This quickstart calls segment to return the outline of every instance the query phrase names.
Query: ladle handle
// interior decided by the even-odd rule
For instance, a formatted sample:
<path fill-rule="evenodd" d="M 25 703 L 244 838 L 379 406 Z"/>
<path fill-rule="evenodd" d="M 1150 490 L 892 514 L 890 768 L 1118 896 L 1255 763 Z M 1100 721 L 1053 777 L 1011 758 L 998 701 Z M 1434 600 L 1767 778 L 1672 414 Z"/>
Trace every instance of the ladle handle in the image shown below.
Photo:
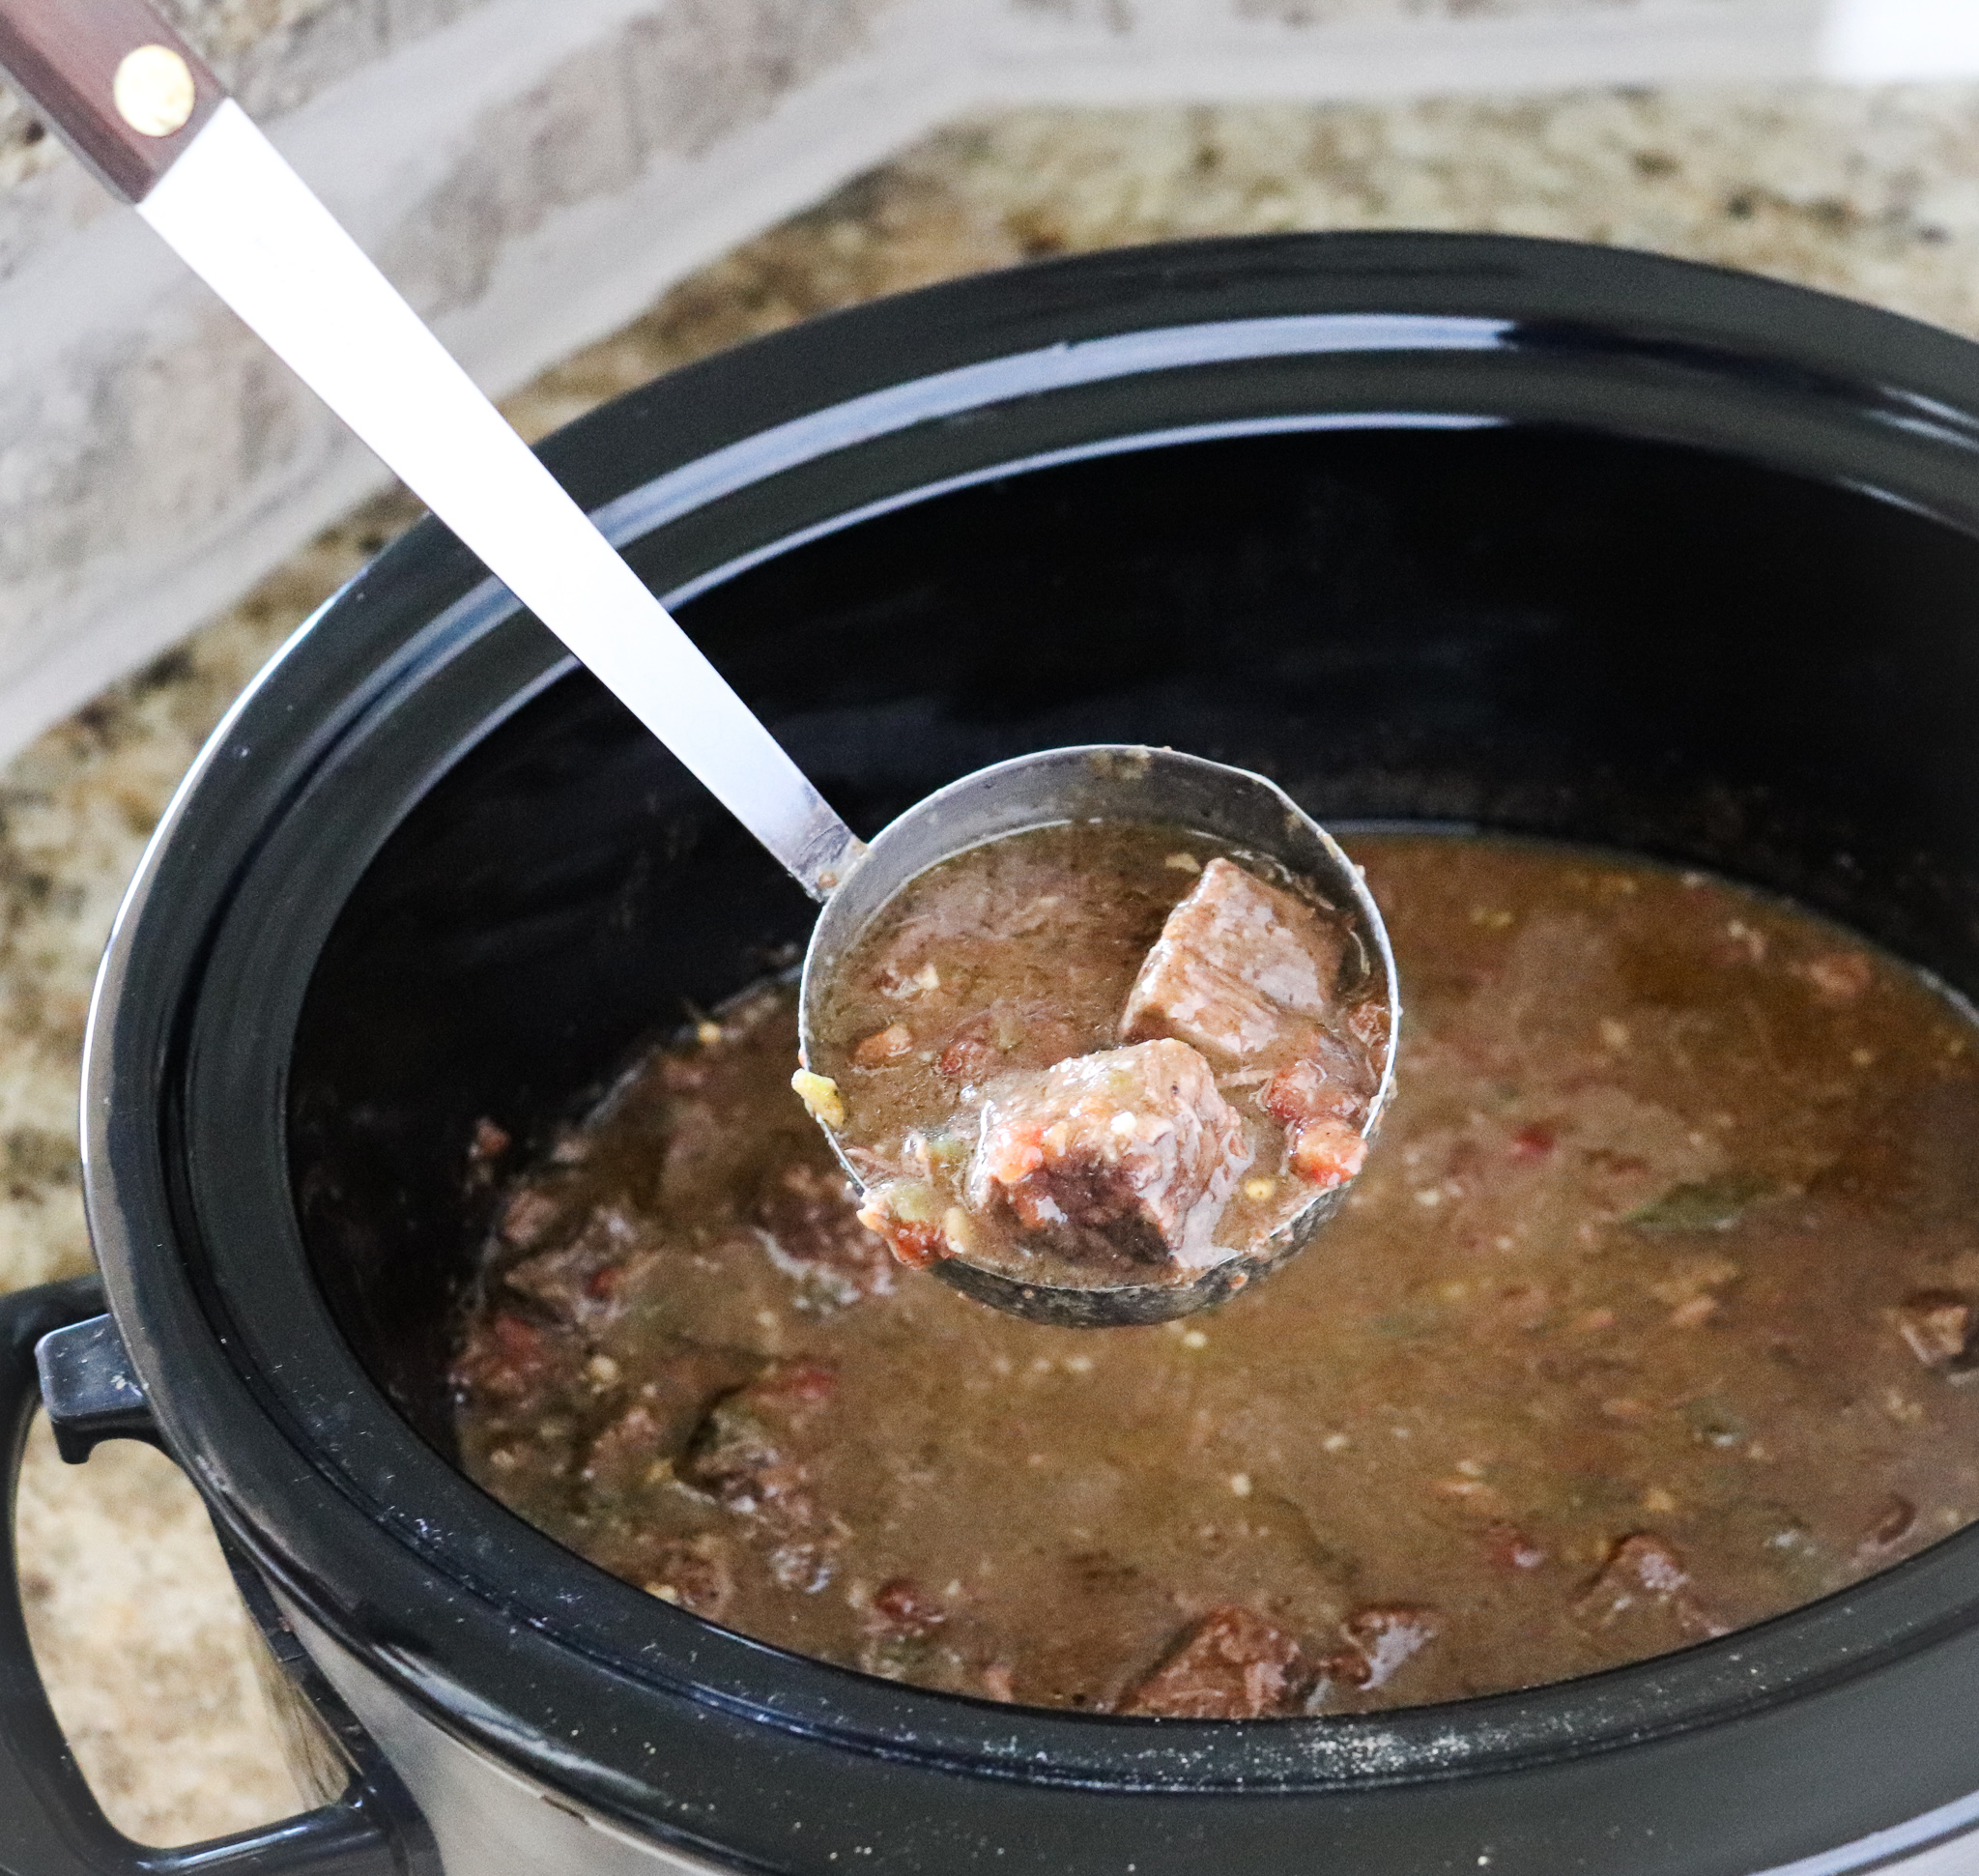
<path fill-rule="evenodd" d="M 142 0 L 0 0 L 0 65 L 102 184 L 126 202 L 138 203 L 186 151 L 227 96 L 215 76 L 179 34 Z"/>
<path fill-rule="evenodd" d="M 142 0 L 0 0 L 0 62 L 95 172 L 140 214 L 209 285 L 818 900 L 826 897 L 863 848 L 787 754 L 363 252 L 174 31 Z"/>

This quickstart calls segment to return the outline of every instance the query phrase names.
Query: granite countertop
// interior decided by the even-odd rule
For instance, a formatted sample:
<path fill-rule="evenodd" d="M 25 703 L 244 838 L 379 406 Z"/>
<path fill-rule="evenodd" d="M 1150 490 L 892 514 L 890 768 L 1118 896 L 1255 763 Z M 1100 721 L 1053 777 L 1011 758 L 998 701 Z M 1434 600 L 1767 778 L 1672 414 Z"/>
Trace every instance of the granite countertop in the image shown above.
<path fill-rule="evenodd" d="M 1761 272 L 1868 300 L 1979 336 L 1979 87 L 1850 91 L 1797 84 L 1764 89 L 1603 92 L 1404 104 L 1023 112 L 952 130 L 687 280 L 630 328 L 554 369 L 509 402 L 510 416 L 532 437 L 682 361 L 823 309 L 1032 256 L 1202 233 L 1423 225 L 1620 243 Z M 230 698 L 300 621 L 418 511 L 405 497 L 383 497 L 330 531 L 222 618 L 38 740 L 0 776 L 0 1289 L 87 1269 L 74 1138 L 78 1058 L 91 977 L 122 888 L 171 790 Z M 57 1710 L 111 1818 L 138 1839 L 171 1844 L 252 1825 L 297 1804 L 253 1673 L 245 1626 L 191 1489 L 158 1454 L 113 1445 L 79 1471 L 62 1467 L 38 1429 L 22 1487 L 18 1523 L 29 1617 Z"/>

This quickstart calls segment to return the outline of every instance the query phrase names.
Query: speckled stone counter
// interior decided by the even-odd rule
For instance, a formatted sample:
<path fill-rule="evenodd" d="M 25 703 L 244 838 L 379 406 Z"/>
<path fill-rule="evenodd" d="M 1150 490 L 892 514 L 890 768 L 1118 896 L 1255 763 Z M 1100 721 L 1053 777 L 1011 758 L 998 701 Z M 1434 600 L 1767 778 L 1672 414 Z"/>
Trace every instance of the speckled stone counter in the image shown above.
<path fill-rule="evenodd" d="M 633 327 L 551 372 L 511 402 L 511 417 L 533 436 L 681 361 L 818 311 L 938 278 L 1046 254 L 1198 234 L 1304 228 L 1418 226 L 1496 230 L 1631 245 L 1781 275 L 1979 334 L 1979 88 L 1847 92 L 1802 86 L 1760 91 L 1595 94 L 1404 105 L 1019 114 L 952 130 L 686 282 Z M 303 617 L 417 511 L 388 497 L 355 515 L 183 647 L 46 735 L 0 774 L 0 1289 L 86 1269 L 74 1140 L 77 1064 L 91 977 L 122 887 L 174 785 L 229 699 Z M 38 1433 L 22 1490 L 19 1524 L 30 1618 L 59 1713 L 112 1819 L 138 1838 L 172 1843 L 247 1826 L 296 1804 L 251 1673 L 248 1637 L 192 1492 L 158 1455 L 122 1446 L 71 1472 Z"/>

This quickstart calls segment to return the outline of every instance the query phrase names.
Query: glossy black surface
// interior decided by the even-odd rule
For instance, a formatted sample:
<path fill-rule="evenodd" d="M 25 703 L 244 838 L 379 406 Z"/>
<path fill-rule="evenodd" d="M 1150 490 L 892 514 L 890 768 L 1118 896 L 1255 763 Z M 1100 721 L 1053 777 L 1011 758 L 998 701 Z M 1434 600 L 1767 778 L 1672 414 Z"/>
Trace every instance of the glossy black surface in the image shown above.
<path fill-rule="evenodd" d="M 855 827 L 866 835 L 955 775 L 1030 749 L 1109 738 L 1173 745 L 1271 774 L 1329 824 L 1399 818 L 1464 822 L 1626 847 L 1726 870 L 1833 911 L 1968 990 L 1978 989 L 1979 738 L 1960 733 L 1979 681 L 1979 641 L 1954 644 L 1945 682 L 1912 682 L 1936 635 L 1979 594 L 1979 543 L 1863 496 L 1667 445 L 1509 428 L 1274 436 L 1179 446 L 1047 469 L 942 496 L 788 552 L 681 609 Z M 447 1302 L 481 1239 L 486 1195 L 463 1202 L 468 1139 L 485 1113 L 531 1144 L 627 1062 L 629 1050 L 733 992 L 809 932 L 813 909 L 634 720 L 582 674 L 562 681 L 441 782 L 363 879 L 316 971 L 290 1088 L 301 1192 L 319 1274 L 356 1343 L 427 1435 L 445 1447 Z"/>
<path fill-rule="evenodd" d="M 25 1443 L 35 1407 L 45 1406 L 63 1458 L 76 1464 L 106 1438 L 156 1439 L 98 1281 L 93 1275 L 0 1296 L 0 1500 L 8 1524 L 0 1536 L 0 1876 L 442 1876 L 429 1837 L 394 1774 L 376 1763 L 374 1752 L 286 1635 L 287 1663 L 359 1770 L 340 1799 L 309 1811 L 219 1839 L 162 1849 L 133 1842 L 109 1823 L 83 1776 L 43 1690 L 22 1611 L 11 1515 Z M 272 1646 L 283 1629 L 264 1589 L 256 1615 Z"/>
<path fill-rule="evenodd" d="M 1844 1597 L 1680 1656 L 1535 1693 L 1362 1719 L 1215 1726 L 1019 1713 L 874 1683 L 728 1636 L 596 1573 L 493 1506 L 414 1433 L 359 1365 L 443 1448 L 445 1313 L 481 1226 L 464 1146 L 482 1112 L 536 1140 L 649 1035 L 803 935 L 806 903 L 631 725 L 430 528 L 392 550 L 293 649 L 216 742 L 119 937 L 91 1058 L 90 1199 L 121 1322 L 166 1429 L 262 1564 L 335 1635 L 511 1763 L 644 1829 L 762 1867 L 935 1869 L 1746 1871 L 1818 1854 L 1979 1792 L 1979 1742 L 1965 1693 L 1979 1666 L 1979 1542 L 1965 1534 Z M 869 828 L 939 781 L 1019 749 L 1086 738 L 1165 740 L 1271 772 L 1327 822 L 1422 816 L 1605 841 L 1713 865 L 1833 910 L 1966 989 L 1979 988 L 1979 801 L 1968 726 L 1979 709 L 1978 354 L 1942 333 L 1767 283 L 1587 248 L 1442 237 L 1305 237 L 1104 256 L 933 291 L 816 325 L 669 379 L 567 431 L 545 453 L 589 503 L 612 502 L 635 561 L 662 590 L 698 587 L 685 620 L 854 824 Z M 1009 361 L 904 395 L 850 442 L 807 411 L 979 360 Z M 1054 339 L 1185 328 L 1178 337 L 1053 353 Z M 971 483 L 833 531 L 846 512 L 955 481 Z M 670 470 L 764 428 L 697 475 L 700 506 Z"/>

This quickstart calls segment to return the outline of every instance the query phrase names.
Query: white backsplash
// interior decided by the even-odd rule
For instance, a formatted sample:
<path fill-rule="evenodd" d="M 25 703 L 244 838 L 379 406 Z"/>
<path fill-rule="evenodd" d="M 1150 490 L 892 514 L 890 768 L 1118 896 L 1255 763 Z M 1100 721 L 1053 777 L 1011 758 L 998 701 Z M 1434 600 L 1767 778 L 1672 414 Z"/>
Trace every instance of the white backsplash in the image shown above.
<path fill-rule="evenodd" d="M 500 393 L 619 325 L 691 270 L 948 121 L 975 110 L 1031 104 L 1387 98 L 1611 85 L 1979 72 L 1979 7 L 1970 0 L 292 0 L 272 10 L 237 0 L 180 0 L 171 10 L 204 42 L 298 164 L 487 387 Z M 0 100 L 0 754 L 210 615 L 382 480 L 380 470 L 147 233 Z"/>

